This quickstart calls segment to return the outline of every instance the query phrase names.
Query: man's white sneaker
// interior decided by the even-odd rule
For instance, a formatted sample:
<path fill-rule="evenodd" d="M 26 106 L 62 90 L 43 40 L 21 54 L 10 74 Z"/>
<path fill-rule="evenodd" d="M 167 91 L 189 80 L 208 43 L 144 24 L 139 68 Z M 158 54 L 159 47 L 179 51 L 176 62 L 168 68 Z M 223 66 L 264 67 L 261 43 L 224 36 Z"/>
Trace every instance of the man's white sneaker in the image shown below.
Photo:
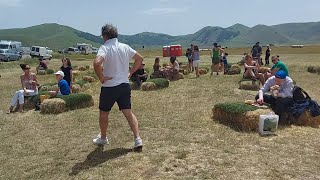
<path fill-rule="evenodd" d="M 108 145 L 109 143 L 107 136 L 105 139 L 102 139 L 100 134 L 94 139 L 93 140 L 93 144 L 97 145 L 98 146 L 102 146 L 106 144 Z"/>
<path fill-rule="evenodd" d="M 136 138 L 134 142 L 134 146 L 133 150 L 139 152 L 143 151 L 142 150 L 143 145 L 142 140 L 141 138 L 137 138 L 137 140 Z"/>

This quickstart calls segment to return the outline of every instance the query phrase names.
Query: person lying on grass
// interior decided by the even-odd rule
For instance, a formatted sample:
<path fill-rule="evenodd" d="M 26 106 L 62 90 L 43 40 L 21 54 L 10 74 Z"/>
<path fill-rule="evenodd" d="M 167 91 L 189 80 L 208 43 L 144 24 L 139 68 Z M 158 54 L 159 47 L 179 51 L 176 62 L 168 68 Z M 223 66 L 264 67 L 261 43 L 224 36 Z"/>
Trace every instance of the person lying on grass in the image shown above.
<path fill-rule="evenodd" d="M 49 91 L 49 93 L 51 96 L 55 96 L 68 95 L 70 94 L 70 89 L 69 85 L 65 79 L 63 79 L 64 77 L 64 73 L 61 71 L 59 71 L 55 73 L 56 79 L 58 82 L 58 86 L 59 88 L 55 91 Z"/>
<path fill-rule="evenodd" d="M 253 61 L 252 56 L 248 54 L 245 57 L 245 61 L 244 66 L 245 70 L 243 76 L 243 78 L 248 78 L 254 80 L 260 79 L 259 80 L 264 86 L 265 80 L 263 74 L 258 72 L 259 67 L 260 68 L 259 64 L 255 61 Z"/>
<path fill-rule="evenodd" d="M 23 112 L 24 98 L 26 96 L 34 96 L 38 94 L 38 90 L 37 86 L 38 84 L 37 79 L 35 74 L 30 72 L 30 66 L 27 64 L 20 64 L 20 66 L 24 73 L 20 76 L 21 86 L 22 84 L 22 90 L 20 90 L 16 91 L 11 101 L 11 105 L 7 113 L 9 113 L 7 114 L 15 112 L 13 110 L 15 106 L 19 103 L 19 110 L 17 110 L 21 113 Z"/>
<path fill-rule="evenodd" d="M 279 122 L 285 122 L 287 117 L 286 113 L 293 102 L 293 80 L 289 77 L 288 77 L 284 71 L 280 70 L 276 73 L 276 74 L 268 79 L 264 85 L 259 91 L 258 96 L 257 94 L 255 98 L 257 102 L 257 103 L 261 105 L 265 103 L 270 104 L 274 112 L 278 115 L 279 115 Z M 268 92 L 271 91 L 271 95 L 265 93 L 267 93 Z"/>

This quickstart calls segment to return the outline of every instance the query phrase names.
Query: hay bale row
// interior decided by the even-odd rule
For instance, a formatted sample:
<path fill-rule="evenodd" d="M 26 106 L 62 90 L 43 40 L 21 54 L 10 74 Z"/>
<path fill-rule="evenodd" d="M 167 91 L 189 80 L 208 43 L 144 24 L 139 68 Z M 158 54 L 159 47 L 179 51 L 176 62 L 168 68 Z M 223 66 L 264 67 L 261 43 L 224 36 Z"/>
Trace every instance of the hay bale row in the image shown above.
<path fill-rule="evenodd" d="M 268 114 L 272 111 L 268 109 L 259 109 L 253 106 L 247 105 L 243 103 L 222 103 L 220 104 L 216 104 L 213 109 L 213 119 L 219 122 L 220 123 L 230 127 L 237 130 L 244 131 L 258 131 L 259 127 L 259 121 L 260 115 L 264 114 Z"/>
<path fill-rule="evenodd" d="M 47 74 L 46 70 L 38 70 L 37 76 L 38 75 L 46 75 Z"/>

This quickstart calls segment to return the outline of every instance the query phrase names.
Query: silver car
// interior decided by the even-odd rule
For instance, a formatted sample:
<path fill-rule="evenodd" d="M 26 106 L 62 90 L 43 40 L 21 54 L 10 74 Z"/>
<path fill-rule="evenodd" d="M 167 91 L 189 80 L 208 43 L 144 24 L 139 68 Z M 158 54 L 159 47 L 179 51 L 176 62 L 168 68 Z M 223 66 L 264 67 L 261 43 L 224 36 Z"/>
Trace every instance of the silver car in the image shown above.
<path fill-rule="evenodd" d="M 0 49 L 0 61 L 7 61 L 5 62 L 17 60 L 21 59 L 21 55 L 17 52 L 12 51 L 14 50 L 8 49 Z"/>

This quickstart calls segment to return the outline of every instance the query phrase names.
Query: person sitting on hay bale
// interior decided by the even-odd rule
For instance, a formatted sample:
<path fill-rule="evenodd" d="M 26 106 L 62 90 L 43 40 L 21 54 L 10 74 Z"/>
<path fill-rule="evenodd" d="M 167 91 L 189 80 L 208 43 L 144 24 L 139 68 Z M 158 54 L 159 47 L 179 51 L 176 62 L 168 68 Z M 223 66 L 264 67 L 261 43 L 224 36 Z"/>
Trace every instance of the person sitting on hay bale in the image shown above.
<path fill-rule="evenodd" d="M 276 114 L 279 115 L 279 122 L 285 122 L 287 118 L 288 107 L 290 107 L 293 103 L 293 81 L 290 77 L 286 76 L 285 72 L 281 70 L 279 70 L 276 74 L 268 79 L 264 85 L 259 91 L 258 96 L 257 94 L 255 98 L 258 104 L 263 105 L 261 104 L 267 103 L 271 105 L 271 107 Z M 271 95 L 265 93 L 267 93 L 268 92 L 271 91 Z"/>
<path fill-rule="evenodd" d="M 255 81 L 255 80 L 259 79 L 259 80 L 263 86 L 265 82 L 265 80 L 263 74 L 257 72 L 260 67 L 258 63 L 252 59 L 251 55 L 247 54 L 245 58 L 245 61 L 244 66 L 245 70 L 243 76 L 243 78 L 247 78 L 251 79 Z"/>
<path fill-rule="evenodd" d="M 36 68 L 36 74 L 40 73 L 39 72 L 39 70 L 47 70 L 48 68 L 47 64 L 44 59 L 43 61 L 43 58 L 39 57 L 39 64 Z"/>
<path fill-rule="evenodd" d="M 163 71 L 163 73 L 166 79 L 170 80 L 171 81 L 178 80 L 179 76 L 179 69 L 180 69 L 178 61 L 177 62 L 176 57 L 170 57 L 170 64 L 171 62 L 170 66 L 166 67 Z"/>
<path fill-rule="evenodd" d="M 268 72 L 264 75 L 266 80 L 267 79 L 270 78 L 270 77 L 275 75 L 279 70 L 281 70 L 285 72 L 286 76 L 289 76 L 288 68 L 287 67 L 283 62 L 279 60 L 279 56 L 272 56 L 272 63 L 274 64 Z"/>
<path fill-rule="evenodd" d="M 132 74 L 131 78 L 130 79 L 140 87 L 142 82 L 145 82 L 147 79 L 148 75 L 145 71 L 144 68 L 145 64 L 143 63 L 142 63 L 138 70 Z"/>
<path fill-rule="evenodd" d="M 12 113 L 14 112 L 14 108 L 17 104 L 18 103 L 19 104 L 19 108 L 18 110 L 21 114 L 23 111 L 24 101 L 24 97 L 27 96 L 34 96 L 38 94 L 38 82 L 35 74 L 30 72 L 30 66 L 27 64 L 20 64 L 20 66 L 24 73 L 20 76 L 21 83 L 22 87 L 22 90 L 20 90 L 16 91 L 11 101 L 11 105 L 7 113 Z"/>
<path fill-rule="evenodd" d="M 160 58 L 158 57 L 156 57 L 155 60 L 153 67 L 153 72 L 151 76 L 153 78 L 161 78 L 165 77 L 163 75 L 163 70 L 159 68 L 161 68 L 160 62 Z"/>
<path fill-rule="evenodd" d="M 63 71 L 59 71 L 55 73 L 56 77 L 56 79 L 58 82 L 58 86 L 59 88 L 54 91 L 49 91 L 49 93 L 51 96 L 55 96 L 68 95 L 72 92 L 70 92 L 70 87 L 66 80 L 64 79 L 63 79 L 65 75 L 64 75 Z"/>

